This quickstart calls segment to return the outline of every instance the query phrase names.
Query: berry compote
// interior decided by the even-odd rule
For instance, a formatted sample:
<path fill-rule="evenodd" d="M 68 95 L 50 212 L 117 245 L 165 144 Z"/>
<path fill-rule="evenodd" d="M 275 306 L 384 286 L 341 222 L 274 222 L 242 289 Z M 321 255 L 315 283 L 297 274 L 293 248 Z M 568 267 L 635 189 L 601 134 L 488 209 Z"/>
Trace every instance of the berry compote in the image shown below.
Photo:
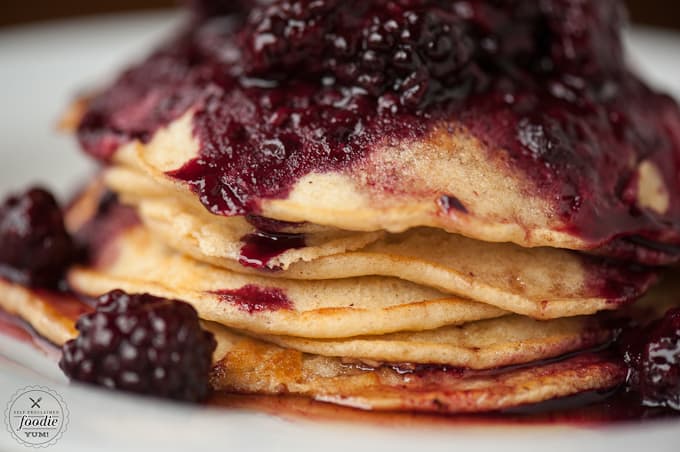
<path fill-rule="evenodd" d="M 631 391 L 639 396 L 644 406 L 655 407 L 666 407 L 680 411 L 680 308 L 676 308 L 667 312 L 665 316 L 642 328 L 630 330 L 622 336 L 621 342 L 625 360 L 629 368 L 628 386 Z"/>
<path fill-rule="evenodd" d="M 170 175 L 191 185 L 206 208 L 218 215 L 258 214 L 261 200 L 285 197 L 300 178 L 312 172 L 343 171 L 361 164 L 378 145 L 425 138 L 438 124 L 469 131 L 486 145 L 479 152 L 506 152 L 512 169 L 527 175 L 537 195 L 544 198 L 569 231 L 597 247 L 613 239 L 628 236 L 642 237 L 652 245 L 680 242 L 680 113 L 673 99 L 653 91 L 626 67 L 620 31 L 627 15 L 619 0 L 271 0 L 234 3 L 197 1 L 197 12 L 182 30 L 143 61 L 124 72 L 114 84 L 93 99 L 79 127 L 79 140 L 89 153 L 106 161 L 120 144 L 132 139 L 149 140 L 154 131 L 194 108 L 193 131 L 200 144 L 200 155 Z M 645 161 L 657 169 L 669 196 L 668 207 L 656 210 L 638 205 L 638 166 Z M 647 247 L 636 241 L 626 255 L 620 247 L 611 253 L 659 262 L 663 256 L 634 252 Z"/>

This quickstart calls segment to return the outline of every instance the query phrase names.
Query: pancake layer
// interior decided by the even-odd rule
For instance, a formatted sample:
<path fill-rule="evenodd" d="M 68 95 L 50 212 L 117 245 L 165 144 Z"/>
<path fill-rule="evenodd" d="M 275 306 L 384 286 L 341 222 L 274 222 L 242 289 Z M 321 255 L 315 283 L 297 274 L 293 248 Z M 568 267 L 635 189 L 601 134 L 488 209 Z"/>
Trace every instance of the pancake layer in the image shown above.
<path fill-rule="evenodd" d="M 585 391 L 614 387 L 625 379 L 625 368 L 615 360 L 595 354 L 586 354 L 553 363 L 534 365 L 524 368 L 488 374 L 449 368 L 425 367 L 411 371 L 382 366 L 375 369 L 345 364 L 337 359 L 304 354 L 296 350 L 286 349 L 243 338 L 224 331 L 213 331 L 221 342 L 228 343 L 226 357 L 215 366 L 212 383 L 215 388 L 230 392 L 268 394 L 300 394 L 322 401 L 371 410 L 396 410 L 452 413 L 493 411 L 579 393 Z"/>
<path fill-rule="evenodd" d="M 117 288 L 133 293 L 150 293 L 164 297 L 181 299 L 193 304 L 203 318 L 219 322 L 228 326 L 260 333 L 322 338 L 388 333 L 395 331 L 429 329 L 441 326 L 500 316 L 508 313 L 495 307 L 457 297 L 393 278 L 375 277 L 322 281 L 295 281 L 240 274 L 200 263 L 167 248 L 141 227 L 134 227 L 122 232 L 109 243 L 99 243 L 98 260 L 94 267 L 75 267 L 69 273 L 68 278 L 70 285 L 80 292 L 90 295 L 98 295 Z"/>
<path fill-rule="evenodd" d="M 285 248 L 288 232 L 259 232 L 274 239 L 262 246 L 280 253 L 269 259 L 268 268 L 276 271 L 259 274 L 269 277 L 303 280 L 342 279 L 374 275 L 394 277 L 491 305 L 513 312 L 544 319 L 588 314 L 607 309 L 614 309 L 639 297 L 656 279 L 655 272 L 555 248 L 523 248 L 513 244 L 486 243 L 431 228 L 417 228 L 401 234 L 377 234 L 327 230 L 298 233 L 304 243 L 298 248 Z M 236 227 L 241 217 L 225 218 L 207 214 L 198 206 L 191 207 L 171 198 L 172 191 L 134 171 L 120 167 L 114 167 L 106 171 L 105 178 L 111 188 L 122 194 L 123 200 L 135 206 L 145 226 L 166 244 L 198 260 L 244 274 L 256 266 L 244 256 L 244 250 L 251 250 L 249 240 L 253 233 L 252 226 Z M 144 190 L 144 184 L 151 186 L 154 190 Z M 311 224 L 302 226 L 312 231 Z"/>
<path fill-rule="evenodd" d="M 215 335 L 217 342 L 211 379 L 213 389 L 238 393 L 261 394 L 300 394 L 322 401 L 373 410 L 406 410 L 451 413 L 493 411 L 578 393 L 583 391 L 610 388 L 622 382 L 626 371 L 619 361 L 604 354 L 588 353 L 574 357 L 533 363 L 524 367 L 479 371 L 429 365 L 419 366 L 409 363 L 386 365 L 375 363 L 373 367 L 365 363 L 352 363 L 342 359 L 310 354 L 246 337 L 242 333 L 208 321 L 204 326 Z M 18 315 L 57 345 L 75 336 L 74 324 L 79 314 L 90 309 L 72 296 L 63 296 L 59 310 L 54 309 L 54 295 L 0 282 L 3 295 L 0 299 L 0 307 Z M 480 344 L 480 355 L 497 353 L 504 348 L 509 350 L 518 346 L 512 337 L 500 338 L 495 345 Z M 466 328 L 491 333 L 501 325 L 487 325 L 470 323 Z M 448 341 L 463 348 L 466 341 L 454 334 Z M 15 299 L 20 299 L 26 308 L 15 310 Z M 526 354 L 524 360 L 536 355 Z M 432 337 L 440 336 L 436 331 Z M 379 346 L 381 339 L 376 337 Z"/>

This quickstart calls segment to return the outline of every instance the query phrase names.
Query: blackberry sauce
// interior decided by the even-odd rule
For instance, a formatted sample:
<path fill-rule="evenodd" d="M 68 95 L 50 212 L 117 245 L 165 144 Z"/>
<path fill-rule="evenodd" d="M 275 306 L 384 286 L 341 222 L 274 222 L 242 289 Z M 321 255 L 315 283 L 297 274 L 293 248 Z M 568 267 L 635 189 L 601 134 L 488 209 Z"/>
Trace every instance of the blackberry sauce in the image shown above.
<path fill-rule="evenodd" d="M 226 289 L 212 292 L 220 297 L 221 301 L 233 304 L 241 310 L 251 314 L 264 311 L 288 310 L 293 309 L 293 303 L 287 296 L 284 291 L 278 288 L 273 288 L 261 287 L 249 284 L 238 289 L 232 290 Z"/>
<path fill-rule="evenodd" d="M 626 16 L 620 1 L 529 0 L 467 1 L 421 0 L 277 0 L 269 2 L 245 2 L 234 15 L 217 2 L 197 2 L 199 10 L 179 33 L 142 62 L 125 71 L 113 85 L 94 98 L 78 129 L 82 146 L 93 156 L 107 161 L 119 144 L 136 139 L 148 141 L 154 132 L 191 109 L 196 111 L 192 128 L 200 144 L 200 155 L 170 175 L 189 184 L 209 211 L 221 215 L 258 214 L 260 200 L 285 197 L 300 178 L 312 172 L 351 169 L 380 145 L 425 138 L 437 126 L 465 127 L 492 152 L 506 152 L 512 165 L 531 179 L 535 191 L 550 202 L 569 231 L 598 246 L 620 236 L 636 236 L 654 243 L 680 242 L 680 184 L 680 115 L 674 100 L 650 89 L 626 68 L 620 34 Z M 636 205 L 637 165 L 647 159 L 660 171 L 671 199 L 667 212 L 659 213 Z M 638 244 L 625 256 L 659 263 L 660 256 L 636 252 Z"/>
<path fill-rule="evenodd" d="M 243 266 L 261 269 L 270 269 L 275 270 L 268 265 L 271 260 L 289 250 L 303 248 L 306 244 L 304 234 L 271 233 L 264 231 L 257 231 L 257 232 L 246 236 L 241 239 L 244 244 L 240 251 L 239 261 Z"/>

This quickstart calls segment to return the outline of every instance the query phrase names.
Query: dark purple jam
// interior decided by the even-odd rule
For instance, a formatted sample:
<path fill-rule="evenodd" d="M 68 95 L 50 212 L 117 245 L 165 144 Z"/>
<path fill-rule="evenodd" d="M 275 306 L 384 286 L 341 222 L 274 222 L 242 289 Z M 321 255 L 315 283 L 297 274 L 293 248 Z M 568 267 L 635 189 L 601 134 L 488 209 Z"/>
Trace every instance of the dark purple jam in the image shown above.
<path fill-rule="evenodd" d="M 634 302 L 648 291 L 659 279 L 659 268 L 650 268 L 591 256 L 579 255 L 585 272 L 585 283 L 590 291 L 607 300 L 614 307 L 619 308 Z"/>
<path fill-rule="evenodd" d="M 306 246 L 305 234 L 273 233 L 262 231 L 258 231 L 242 238 L 241 240 L 244 244 L 240 251 L 239 261 L 243 266 L 261 269 L 270 268 L 268 264 L 271 260 L 289 250 L 302 248 Z"/>
<path fill-rule="evenodd" d="M 624 354 L 624 358 L 629 368 L 628 381 L 628 387 L 630 391 L 638 396 L 644 406 L 653 407 L 665 407 L 680 411 L 680 308 L 676 308 L 667 312 L 665 316 L 642 328 L 632 329 L 624 333 L 620 341 Z"/>
<path fill-rule="evenodd" d="M 78 256 L 77 248 L 65 227 L 62 211 L 54 196 L 43 188 L 32 188 L 26 192 L 8 197 L 0 207 L 0 276 L 17 283 L 32 286 L 55 288 L 59 285 L 67 268 Z"/>
<path fill-rule="evenodd" d="M 592 391 L 578 395 L 504 411 L 497 414 L 497 420 L 509 419 L 521 422 L 585 424 L 591 424 L 595 425 L 639 421 L 646 421 L 677 420 L 680 416 L 680 412 L 662 407 L 650 407 L 641 405 L 637 397 L 619 388 L 613 391 Z"/>
<path fill-rule="evenodd" d="M 293 303 L 287 296 L 283 290 L 276 288 L 261 287 L 249 284 L 239 289 L 231 290 L 226 289 L 212 292 L 220 297 L 221 300 L 235 305 L 241 310 L 252 314 L 257 312 L 282 310 L 290 310 L 294 308 Z"/>
<path fill-rule="evenodd" d="M 257 229 L 256 231 L 241 238 L 243 245 L 240 251 L 239 262 L 245 266 L 259 269 L 278 270 L 269 265 L 271 260 L 289 250 L 302 248 L 306 246 L 306 239 L 303 233 L 284 232 L 298 229 L 304 223 L 295 223 L 280 221 L 256 215 L 246 215 L 246 221 Z"/>
<path fill-rule="evenodd" d="M 195 107 L 194 132 L 201 145 L 200 156 L 171 175 L 191 185 L 207 209 L 218 215 L 258 214 L 260 200 L 285 197 L 300 178 L 314 171 L 347 170 L 363 161 L 376 145 L 420 139 L 443 121 L 464 126 L 496 153 L 505 148 L 511 164 L 533 181 L 533 191 L 552 203 L 569 232 L 590 241 L 595 248 L 617 237 L 636 236 L 651 243 L 680 243 L 680 115 L 675 101 L 648 88 L 625 66 L 620 31 L 626 14 L 618 0 L 274 0 L 255 3 L 248 14 L 221 15 L 232 11 L 225 2 L 197 2 L 201 10 L 184 30 L 139 64 L 126 71 L 111 87 L 95 97 L 79 128 L 79 139 L 89 153 L 106 161 L 119 144 L 132 139 L 148 140 L 154 131 Z M 636 165 L 647 159 L 662 172 L 671 204 L 663 214 L 636 205 Z M 647 253 L 647 245 L 635 243 L 625 253 L 617 246 L 615 254 L 657 263 L 663 255 Z M 677 259 L 680 253 L 673 253 L 665 261 Z"/>

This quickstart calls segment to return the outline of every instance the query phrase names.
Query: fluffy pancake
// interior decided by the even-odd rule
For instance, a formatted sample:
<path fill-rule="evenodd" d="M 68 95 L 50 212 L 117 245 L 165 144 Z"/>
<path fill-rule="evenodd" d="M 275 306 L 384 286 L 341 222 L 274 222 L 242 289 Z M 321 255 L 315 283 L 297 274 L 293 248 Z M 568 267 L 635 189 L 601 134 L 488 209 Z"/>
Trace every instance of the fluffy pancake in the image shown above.
<path fill-rule="evenodd" d="M 266 275 L 270 277 L 309 280 L 337 279 L 371 275 L 391 276 L 492 305 L 513 312 L 538 318 L 550 318 L 588 314 L 607 309 L 614 309 L 639 297 L 656 280 L 655 271 L 636 268 L 554 248 L 537 248 L 529 249 L 506 243 L 486 243 L 431 228 L 418 228 L 399 234 L 390 234 L 354 251 L 324 255 L 305 249 L 286 251 L 282 254 L 288 262 L 298 256 L 307 257 L 290 263 L 281 270 Z M 142 202 L 139 211 L 145 225 L 168 245 L 201 261 L 239 272 L 249 272 L 228 249 L 226 245 L 217 247 L 223 238 L 212 233 L 198 221 L 192 222 L 194 229 L 184 229 L 181 224 L 189 221 L 190 215 L 177 212 L 171 217 L 159 215 L 155 208 Z M 167 206 L 157 206 L 165 212 Z"/>
<path fill-rule="evenodd" d="M 448 230 L 486 241 L 516 241 L 522 245 L 559 244 L 560 240 L 551 232 L 544 217 L 548 215 L 548 208 L 541 199 L 523 198 L 522 194 L 528 191 L 527 180 L 517 180 L 518 174 L 509 174 L 501 153 L 496 160 L 487 159 L 479 142 L 464 134 L 444 137 L 446 143 L 402 143 L 399 148 L 375 151 L 371 162 L 349 174 L 333 172 L 309 174 L 297 183 L 285 199 L 263 200 L 261 210 L 263 216 L 294 222 L 307 222 L 358 231 L 387 230 L 397 233 L 414 226 L 444 227 Z M 199 155 L 200 145 L 192 133 L 194 112 L 189 112 L 181 118 L 158 131 L 148 143 L 133 145 L 146 170 L 157 177 L 165 177 L 167 181 L 183 186 L 165 174 L 181 168 Z M 467 210 L 478 214 L 444 216 L 436 202 L 438 196 L 446 193 L 454 195 L 463 202 Z M 371 193 L 366 187 L 385 185 L 379 178 L 388 178 L 398 170 L 409 179 L 403 179 L 397 198 L 384 193 Z M 451 172 L 446 172 L 446 185 L 438 188 L 432 187 L 432 177 L 439 173 L 435 168 L 448 168 L 459 162 L 465 162 L 465 169 L 452 170 L 454 174 L 466 172 L 466 177 L 451 177 Z M 526 208 L 525 226 L 516 222 L 505 224 L 505 219 L 512 215 L 519 216 L 516 208 Z M 578 243 L 565 234 L 555 233 L 574 248 Z M 114 154 L 114 160 L 130 151 L 125 146 Z M 535 231 L 537 221 L 543 223 L 540 231 Z M 532 231 L 531 237 L 527 237 L 527 229 Z M 475 179 L 475 185 L 466 182 Z M 443 152 L 454 148 L 456 152 Z"/>
<path fill-rule="evenodd" d="M 399 410 L 443 412 L 447 413 L 492 411 L 569 395 L 585 391 L 612 388 L 625 380 L 625 367 L 617 360 L 604 355 L 586 354 L 554 363 L 539 364 L 497 373 L 482 373 L 449 368 L 427 367 L 405 372 L 386 366 L 370 369 L 364 367 L 344 364 L 338 359 L 305 354 L 236 335 L 218 326 L 213 331 L 226 355 L 213 369 L 212 384 L 216 389 L 239 393 L 276 394 L 300 394 L 319 400 L 371 410 Z"/>
<path fill-rule="evenodd" d="M 79 302 L 75 301 L 71 295 L 53 293 L 31 289 L 12 283 L 0 278 L 0 308 L 5 311 L 24 320 L 39 334 L 55 344 L 60 345 L 76 335 L 75 322 L 80 315 L 90 311 L 89 307 Z"/>
<path fill-rule="evenodd" d="M 384 234 L 380 232 L 358 233 L 304 223 L 287 223 L 265 220 L 264 227 L 274 227 L 276 231 L 266 232 L 258 229 L 258 218 L 213 216 L 191 197 L 186 196 L 166 185 L 155 183 L 153 179 L 134 170 L 123 167 L 112 167 L 105 172 L 105 179 L 109 187 L 121 196 L 123 201 L 135 206 L 146 223 L 169 224 L 175 241 L 195 243 L 200 247 L 200 253 L 207 255 L 217 255 L 246 265 L 274 269 L 287 268 L 292 262 L 309 261 L 319 257 L 360 248 L 376 240 Z M 243 251 L 253 239 L 265 242 L 261 246 L 277 248 L 277 238 L 290 244 L 268 258 L 258 261 Z"/>
<path fill-rule="evenodd" d="M 530 366 L 486 373 L 452 368 L 439 368 L 434 366 L 397 368 L 386 366 L 370 367 L 345 363 L 341 359 L 317 356 L 251 339 L 220 325 L 209 322 L 204 325 L 215 334 L 217 340 L 211 382 L 213 389 L 239 393 L 275 394 L 299 394 L 323 401 L 373 410 L 410 410 L 454 413 L 496 410 L 590 390 L 609 388 L 621 382 L 625 374 L 622 364 L 605 356 L 587 354 L 554 363 L 545 362 Z M 55 309 L 54 295 L 0 282 L 3 295 L 0 299 L 0 307 L 24 319 L 41 334 L 57 344 L 62 344 L 76 335 L 74 324 L 79 314 L 90 309 L 71 295 L 63 296 L 59 309 Z M 509 337 L 508 348 L 514 345 Z M 489 328 L 480 324 L 482 331 Z"/>
<path fill-rule="evenodd" d="M 437 364 L 474 369 L 489 369 L 551 358 L 575 351 L 591 348 L 613 339 L 614 331 L 603 319 L 584 317 L 539 321 L 520 316 L 506 316 L 498 319 L 486 320 L 419 332 L 396 333 L 380 336 L 367 336 L 336 340 L 332 339 L 320 340 L 282 336 L 257 336 L 262 340 L 287 348 L 298 350 L 311 354 L 358 360 L 365 363 L 408 363 Z"/>
<path fill-rule="evenodd" d="M 179 299 L 192 303 L 202 317 L 231 327 L 259 333 L 321 338 L 345 337 L 368 334 L 380 334 L 405 330 L 419 330 L 501 316 L 507 312 L 494 307 L 460 298 L 394 278 L 372 277 L 326 281 L 296 281 L 241 274 L 200 263 L 188 257 L 167 248 L 142 227 L 136 226 L 95 244 L 99 256 L 93 266 L 71 268 L 68 276 L 69 284 L 78 291 L 90 295 L 98 295 L 117 288 L 133 293 L 150 293 L 160 296 Z"/>
<path fill-rule="evenodd" d="M 286 348 L 298 350 L 311 354 L 338 357 L 349 363 L 353 361 L 378 366 L 383 362 L 400 363 L 404 370 L 417 363 L 436 364 L 473 369 L 489 369 L 547 359 L 599 345 L 611 339 L 615 332 L 611 323 L 605 319 L 575 318 L 540 322 L 517 316 L 507 316 L 499 319 L 471 322 L 459 327 L 446 327 L 430 331 L 350 338 L 346 340 L 315 340 L 285 336 L 259 336 L 260 340 Z M 90 306 L 82 302 L 73 294 L 55 294 L 44 291 L 36 291 L 0 280 L 3 295 L 0 299 L 0 308 L 23 319 L 40 334 L 59 346 L 77 334 L 74 325 L 80 315 L 91 310 Z M 221 341 L 215 354 L 217 360 L 226 355 L 227 342 Z M 208 323 L 211 329 L 220 331 L 218 324 Z"/>
<path fill-rule="evenodd" d="M 550 318 L 589 314 L 606 309 L 613 309 L 638 297 L 655 281 L 654 271 L 636 269 L 561 249 L 549 248 L 526 249 L 513 244 L 482 242 L 431 228 L 419 228 L 400 234 L 355 233 L 323 228 L 314 230 L 312 225 L 302 225 L 305 246 L 293 249 L 283 249 L 268 262 L 267 266 L 281 271 L 269 272 L 265 276 L 309 280 L 337 279 L 371 275 L 396 277 L 535 318 Z M 223 217 L 208 214 L 198 203 L 182 202 L 170 197 L 171 188 L 142 175 L 136 170 L 114 167 L 105 171 L 105 179 L 110 188 L 123 195 L 123 200 L 135 205 L 145 225 L 168 245 L 199 260 L 237 272 L 248 272 L 249 268 L 243 265 L 244 239 L 254 228 L 240 217 Z M 127 162 L 138 166 L 133 153 L 125 153 Z"/>

